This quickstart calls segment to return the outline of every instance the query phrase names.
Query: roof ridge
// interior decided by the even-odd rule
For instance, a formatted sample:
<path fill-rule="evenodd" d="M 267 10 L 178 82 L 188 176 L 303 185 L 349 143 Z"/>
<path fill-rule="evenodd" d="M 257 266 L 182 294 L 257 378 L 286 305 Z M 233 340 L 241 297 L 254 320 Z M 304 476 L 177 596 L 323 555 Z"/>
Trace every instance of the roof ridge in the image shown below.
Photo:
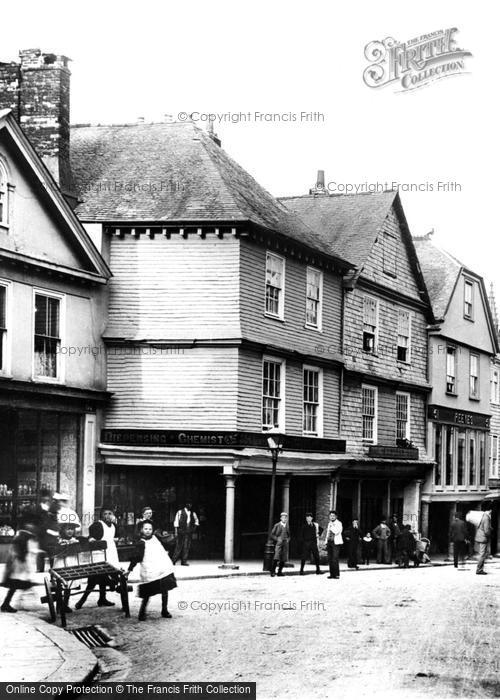
<path fill-rule="evenodd" d="M 304 199 L 310 199 L 325 200 L 329 198 L 353 197 L 362 196 L 375 196 L 383 194 L 396 194 L 398 190 L 390 189 L 386 189 L 376 192 L 361 192 L 339 193 L 330 193 L 314 194 L 292 195 L 279 196 L 278 200 Z"/>

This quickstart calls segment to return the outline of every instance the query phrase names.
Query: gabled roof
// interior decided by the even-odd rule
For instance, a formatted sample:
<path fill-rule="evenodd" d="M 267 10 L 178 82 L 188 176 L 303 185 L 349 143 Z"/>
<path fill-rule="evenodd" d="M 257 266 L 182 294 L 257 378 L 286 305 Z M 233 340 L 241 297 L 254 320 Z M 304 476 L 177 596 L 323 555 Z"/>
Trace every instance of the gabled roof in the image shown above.
<path fill-rule="evenodd" d="M 380 193 L 369 193 L 346 195 L 310 195 L 280 198 L 281 202 L 289 209 L 300 217 L 324 239 L 340 257 L 345 257 L 355 263 L 358 270 L 362 269 L 384 222 L 397 195 L 395 191 L 385 191 Z"/>
<path fill-rule="evenodd" d="M 72 170 L 78 195 L 82 202 L 75 210 L 82 221 L 131 222 L 248 222 L 291 238 L 310 248 L 332 257 L 343 258 L 332 254 L 330 246 L 298 217 L 263 188 L 204 131 L 191 122 L 162 123 L 104 126 L 72 126 L 71 131 L 71 154 Z"/>
<path fill-rule="evenodd" d="M 468 268 L 454 256 L 433 243 L 429 234 L 413 239 L 421 267 L 427 286 L 436 321 L 440 322 L 444 320 L 461 274 L 464 273 L 476 279 L 479 285 L 489 328 L 494 348 L 498 353 L 499 345 L 499 340 L 483 277 Z"/>
<path fill-rule="evenodd" d="M 429 235 L 415 238 L 413 240 L 429 294 L 436 320 L 443 320 L 447 310 L 460 273 L 465 266 L 455 257 L 432 243 Z"/>
<path fill-rule="evenodd" d="M 33 148 L 15 119 L 11 110 L 0 110 L 0 134 L 6 133 L 10 140 L 10 145 L 14 147 L 34 178 L 38 181 L 43 190 L 43 195 L 47 197 L 49 205 L 58 222 L 60 233 L 67 238 L 69 244 L 81 252 L 82 258 L 88 262 L 86 269 L 67 268 L 57 265 L 52 265 L 50 260 L 37 260 L 30 261 L 29 256 L 21 256 L 24 262 L 42 264 L 46 262 L 49 267 L 58 269 L 69 274 L 75 273 L 100 282 L 104 282 L 111 277 L 111 271 L 80 222 L 66 201 L 53 177 Z M 11 258 L 17 254 L 10 251 L 5 251 L 5 257 Z"/>

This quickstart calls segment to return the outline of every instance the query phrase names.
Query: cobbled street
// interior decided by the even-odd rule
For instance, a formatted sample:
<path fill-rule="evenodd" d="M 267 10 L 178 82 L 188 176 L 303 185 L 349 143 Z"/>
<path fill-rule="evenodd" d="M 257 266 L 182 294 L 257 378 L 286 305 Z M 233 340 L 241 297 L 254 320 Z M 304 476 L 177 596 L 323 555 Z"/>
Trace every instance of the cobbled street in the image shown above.
<path fill-rule="evenodd" d="M 394 569 L 343 573 L 340 580 L 328 580 L 327 576 L 239 577 L 180 582 L 170 597 L 171 620 L 160 618 L 160 598 L 152 599 L 147 622 L 137 621 L 138 599 L 132 594 L 132 618 L 126 621 L 116 608 L 97 609 L 94 595 L 84 609 L 69 616 L 69 627 L 99 622 L 117 638 L 120 651 L 127 655 L 132 665 L 129 678 L 138 681 L 257 681 L 257 698 L 306 697 L 348 698 L 353 697 L 499 697 L 500 691 L 498 649 L 500 645 L 499 613 L 500 562 L 488 563 L 488 576 L 477 577 L 472 562 L 462 571 L 451 566 L 402 570 Z"/>

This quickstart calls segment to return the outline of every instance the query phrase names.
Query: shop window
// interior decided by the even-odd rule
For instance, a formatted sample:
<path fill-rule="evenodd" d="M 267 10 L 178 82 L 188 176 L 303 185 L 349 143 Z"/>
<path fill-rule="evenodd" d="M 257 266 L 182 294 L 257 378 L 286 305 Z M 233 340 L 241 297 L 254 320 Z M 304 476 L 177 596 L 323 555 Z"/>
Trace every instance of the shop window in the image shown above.
<path fill-rule="evenodd" d="M 396 394 L 396 435 L 397 439 L 410 439 L 410 395 L 406 393 L 398 392 Z"/>
<path fill-rule="evenodd" d="M 454 447 L 455 429 L 448 426 L 444 428 L 445 432 L 445 486 L 449 486 L 453 485 L 454 452 Z"/>
<path fill-rule="evenodd" d="M 61 341 L 60 332 L 60 322 L 61 298 L 35 293 L 35 324 L 34 347 L 34 372 L 36 377 L 58 379 L 59 375 L 59 362 Z"/>
<path fill-rule="evenodd" d="M 478 432 L 478 445 L 479 477 L 479 485 L 485 486 L 486 481 L 486 442 L 485 437 L 486 437 L 484 432 Z"/>
<path fill-rule="evenodd" d="M 469 390 L 470 392 L 470 398 L 479 398 L 479 359 L 478 355 L 471 353 L 469 358 L 470 378 Z"/>
<path fill-rule="evenodd" d="M 304 367 L 303 372 L 303 434 L 319 436 L 321 433 L 321 373 L 319 369 Z"/>
<path fill-rule="evenodd" d="M 378 311 L 378 300 L 364 295 L 363 300 L 363 351 L 369 353 L 375 353 L 377 344 Z"/>
<path fill-rule="evenodd" d="M 435 470 L 435 478 L 434 480 L 436 485 L 442 485 L 442 426 L 438 425 L 435 425 L 435 453 L 434 458 L 436 463 Z"/>
<path fill-rule="evenodd" d="M 456 394 L 456 348 L 448 346 L 447 348 L 446 361 L 446 393 Z"/>
<path fill-rule="evenodd" d="M 464 285 L 464 316 L 466 319 L 473 320 L 473 282 L 465 280 Z"/>
<path fill-rule="evenodd" d="M 263 383 L 262 406 L 262 426 L 264 431 L 273 428 L 279 428 L 284 429 L 284 422 L 282 414 L 283 410 L 282 398 L 283 388 L 282 383 L 283 377 L 284 363 L 272 360 L 264 359 L 263 364 Z"/>
<path fill-rule="evenodd" d="M 317 329 L 321 329 L 322 301 L 322 272 L 308 266 L 307 271 L 306 298 L 306 325 L 310 326 Z"/>
<path fill-rule="evenodd" d="M 466 456 L 466 432 L 462 430 L 459 430 L 457 440 L 457 485 L 461 486 L 465 485 L 465 478 Z"/>
<path fill-rule="evenodd" d="M 362 387 L 362 439 L 366 441 L 375 444 L 377 440 L 377 388 L 364 385 Z"/>
<path fill-rule="evenodd" d="M 79 414 L 74 414 L 28 410 L 22 410 L 0 416 L 0 443 L 0 534 L 8 528 L 15 525 L 18 517 L 23 511 L 36 505 L 40 489 L 68 492 L 71 507 L 75 508 L 77 504 L 77 491 L 79 458 L 80 418 Z"/>
<path fill-rule="evenodd" d="M 265 304 L 265 310 L 266 314 L 283 319 L 284 317 L 284 270 L 285 262 L 283 258 L 274 254 L 268 252 L 266 256 L 266 281 Z"/>
<path fill-rule="evenodd" d="M 411 323 L 410 312 L 403 309 L 398 309 L 398 326 L 397 349 L 397 361 L 408 363 L 410 360 L 410 353 Z"/>
<path fill-rule="evenodd" d="M 474 486 L 476 485 L 477 481 L 476 456 L 476 442 L 474 433 L 469 433 L 469 485 Z"/>

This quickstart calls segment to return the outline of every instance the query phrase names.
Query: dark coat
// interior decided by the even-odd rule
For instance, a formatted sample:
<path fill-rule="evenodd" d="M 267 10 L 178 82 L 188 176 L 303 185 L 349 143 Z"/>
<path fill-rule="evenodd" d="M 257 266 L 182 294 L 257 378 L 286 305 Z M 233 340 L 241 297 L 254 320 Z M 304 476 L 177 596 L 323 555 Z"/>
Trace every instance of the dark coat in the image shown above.
<path fill-rule="evenodd" d="M 451 524 L 450 529 L 449 538 L 451 542 L 463 542 L 468 539 L 467 534 L 467 529 L 466 524 L 463 520 L 459 519 L 455 519 Z"/>
<path fill-rule="evenodd" d="M 305 523 L 302 527 L 299 534 L 299 541 L 304 544 L 315 545 L 317 542 L 317 536 L 319 532 L 315 523 L 314 522 L 310 524 Z"/>
<path fill-rule="evenodd" d="M 346 541 L 349 551 L 356 552 L 358 549 L 361 538 L 361 532 L 359 528 L 351 527 L 344 532 L 344 540 Z"/>
<path fill-rule="evenodd" d="M 415 551 L 416 545 L 416 541 L 414 535 L 408 530 L 403 530 L 397 539 L 397 549 L 402 552 L 405 551 L 411 554 Z"/>

